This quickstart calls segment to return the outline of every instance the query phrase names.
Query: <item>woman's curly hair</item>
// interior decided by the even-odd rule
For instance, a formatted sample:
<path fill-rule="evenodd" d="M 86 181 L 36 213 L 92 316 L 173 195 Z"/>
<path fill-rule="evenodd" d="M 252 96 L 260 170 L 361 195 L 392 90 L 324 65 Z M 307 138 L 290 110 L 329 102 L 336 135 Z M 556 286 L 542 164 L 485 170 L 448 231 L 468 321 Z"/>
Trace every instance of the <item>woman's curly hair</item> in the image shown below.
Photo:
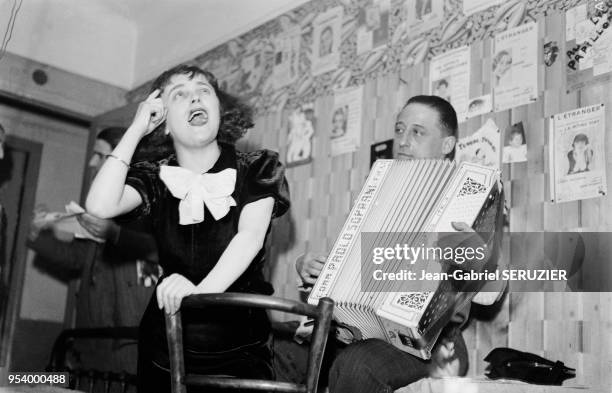
<path fill-rule="evenodd" d="M 180 65 L 163 72 L 153 83 L 149 92 L 157 90 L 163 91 L 170 82 L 171 78 L 176 75 L 186 75 L 191 79 L 198 75 L 203 75 L 213 88 L 220 104 L 220 123 L 217 138 L 218 142 L 233 144 L 245 134 L 247 130 L 253 127 L 253 109 L 238 98 L 220 89 L 216 78 L 211 72 L 192 65 Z M 148 161 L 156 161 L 166 158 L 174 152 L 172 138 L 164 133 L 166 122 L 162 122 L 156 129 L 141 140 L 134 155 L 133 162 Z"/>

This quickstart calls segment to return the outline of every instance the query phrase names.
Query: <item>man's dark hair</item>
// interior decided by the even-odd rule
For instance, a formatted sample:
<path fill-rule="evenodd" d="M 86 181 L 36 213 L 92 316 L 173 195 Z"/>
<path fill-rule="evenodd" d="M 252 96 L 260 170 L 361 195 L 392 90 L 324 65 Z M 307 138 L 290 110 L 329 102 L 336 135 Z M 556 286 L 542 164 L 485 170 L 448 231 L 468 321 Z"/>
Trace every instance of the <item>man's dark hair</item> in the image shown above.
<path fill-rule="evenodd" d="M 245 134 L 247 130 L 253 127 L 253 112 L 252 108 L 236 97 L 219 89 L 217 78 L 210 72 L 193 65 L 179 65 L 165 71 L 157 77 L 151 86 L 150 93 L 159 88 L 161 93 L 169 84 L 173 76 L 180 75 L 186 75 L 190 80 L 199 75 L 204 76 L 212 87 L 220 103 L 220 123 L 217 138 L 220 142 L 233 144 Z M 174 152 L 171 138 L 164 133 L 165 122 L 163 122 L 151 133 L 142 139 L 138 147 L 133 161 L 154 161 L 165 158 Z"/>
<path fill-rule="evenodd" d="M 409 99 L 404 106 L 402 110 L 411 104 L 421 104 L 429 107 L 437 112 L 439 118 L 438 120 L 443 130 L 446 134 L 446 136 L 452 136 L 458 139 L 458 123 L 456 111 L 448 101 L 438 96 L 426 95 L 417 95 Z M 444 157 L 451 160 L 455 157 L 455 148 L 449 153 Z"/>

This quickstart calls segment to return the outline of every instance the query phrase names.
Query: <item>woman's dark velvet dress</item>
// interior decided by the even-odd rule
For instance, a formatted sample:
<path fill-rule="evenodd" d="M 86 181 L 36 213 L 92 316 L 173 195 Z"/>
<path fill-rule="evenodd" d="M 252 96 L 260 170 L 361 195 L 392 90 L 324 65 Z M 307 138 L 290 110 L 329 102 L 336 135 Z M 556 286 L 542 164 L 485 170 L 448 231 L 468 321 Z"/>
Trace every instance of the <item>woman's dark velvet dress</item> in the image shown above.
<path fill-rule="evenodd" d="M 159 177 L 159 165 L 178 166 L 175 157 L 155 163 L 136 163 L 129 172 L 126 182 L 140 193 L 143 203 L 129 215 L 141 216 L 150 216 L 158 244 L 160 261 L 165 277 L 177 272 L 196 284 L 200 283 L 213 268 L 236 233 L 242 208 L 249 203 L 268 197 L 275 198 L 273 217 L 278 217 L 286 212 L 290 204 L 287 183 L 284 177 L 284 169 L 276 153 L 265 150 L 248 153 L 237 152 L 232 146 L 220 144 L 222 154 L 208 173 L 217 173 L 228 168 L 237 169 L 235 189 L 232 195 L 237 204 L 226 216 L 216 222 L 207 208 L 203 222 L 192 225 L 179 225 L 178 205 L 180 200 L 173 196 Z M 265 311 L 260 310 L 233 308 L 229 309 L 213 308 L 191 312 L 182 312 L 186 363 L 188 371 L 219 375 L 232 375 L 253 378 L 266 378 L 271 376 L 270 355 L 268 346 L 269 324 Z M 156 296 L 152 296 L 140 325 L 138 374 L 140 392 L 161 392 L 169 389 L 168 363 L 167 347 L 163 313 L 157 306 Z M 273 294 L 272 286 L 264 279 L 262 271 L 265 251 L 262 248 L 244 273 L 227 291 L 266 294 Z"/>

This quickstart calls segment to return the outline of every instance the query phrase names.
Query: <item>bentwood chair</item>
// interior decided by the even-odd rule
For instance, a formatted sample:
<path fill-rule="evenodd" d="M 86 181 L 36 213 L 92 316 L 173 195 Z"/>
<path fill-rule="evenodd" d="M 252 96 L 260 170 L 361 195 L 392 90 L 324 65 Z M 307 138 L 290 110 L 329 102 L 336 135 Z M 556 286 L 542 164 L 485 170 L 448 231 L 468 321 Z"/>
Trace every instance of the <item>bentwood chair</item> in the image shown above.
<path fill-rule="evenodd" d="M 170 363 L 172 393 L 186 393 L 186 386 L 191 385 L 225 389 L 247 389 L 276 392 L 316 393 L 319 375 L 333 312 L 333 301 L 328 298 L 321 298 L 317 307 L 301 302 L 263 295 L 242 293 L 219 293 L 217 294 L 208 294 L 192 295 L 183 299 L 181 309 L 203 308 L 209 306 L 230 306 L 260 308 L 281 311 L 294 314 L 305 315 L 314 319 L 314 329 L 310 345 L 307 372 L 306 384 L 299 384 L 275 381 L 189 374 L 185 374 L 185 368 L 182 343 L 183 339 L 181 318 L 180 311 L 173 315 L 166 314 L 166 331 L 168 340 Z"/>

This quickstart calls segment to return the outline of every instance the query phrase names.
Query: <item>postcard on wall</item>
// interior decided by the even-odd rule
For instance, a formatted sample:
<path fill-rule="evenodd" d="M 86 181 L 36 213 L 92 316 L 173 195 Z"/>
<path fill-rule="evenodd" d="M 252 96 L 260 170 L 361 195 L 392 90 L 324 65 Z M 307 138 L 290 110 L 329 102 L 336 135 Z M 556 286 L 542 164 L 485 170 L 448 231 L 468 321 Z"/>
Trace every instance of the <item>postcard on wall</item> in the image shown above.
<path fill-rule="evenodd" d="M 431 59 L 429 75 L 430 94 L 439 96 L 450 102 L 457 113 L 457 117 L 460 122 L 466 119 L 466 113 L 468 108 L 470 79 L 470 61 L 471 55 L 469 46 L 464 46 L 443 53 Z"/>
<path fill-rule="evenodd" d="M 288 131 L 286 161 L 286 166 L 291 167 L 306 164 L 312 162 L 312 139 L 315 133 L 316 125 L 316 118 L 313 104 L 306 104 L 290 111 L 287 119 Z"/>
<path fill-rule="evenodd" d="M 413 37 L 439 26 L 443 22 L 444 14 L 444 0 L 405 0 L 404 7 L 404 12 L 407 22 L 409 30 L 409 35 Z"/>
<path fill-rule="evenodd" d="M 605 151 L 605 108 L 603 104 L 598 104 L 558 114 L 551 117 L 549 131 L 550 135 L 549 142 L 551 169 L 550 180 L 551 198 L 552 202 L 564 202 L 601 196 L 607 194 Z"/>
<path fill-rule="evenodd" d="M 359 87 L 345 90 L 336 93 L 334 99 L 334 103 L 330 128 L 331 155 L 334 156 L 352 152 L 359 148 L 361 140 L 361 129 L 363 90 L 363 85 Z"/>
<path fill-rule="evenodd" d="M 491 75 L 492 79 L 494 109 L 496 112 L 537 101 L 538 93 L 538 30 L 537 23 L 533 22 L 515 27 L 495 36 Z"/>
<path fill-rule="evenodd" d="M 500 149 L 501 137 L 499 128 L 492 119 L 488 119 L 482 127 L 471 135 L 467 137 L 459 139 L 456 146 L 456 158 L 458 162 L 470 162 L 499 169 L 500 167 Z"/>
<path fill-rule="evenodd" d="M 500 4 L 504 2 L 503 0 L 463 0 L 463 12 L 466 17 L 473 14 L 487 9 Z"/>
<path fill-rule="evenodd" d="M 514 163 L 527 161 L 527 146 L 525 132 L 522 121 L 506 128 L 504 137 L 506 142 L 505 143 L 502 154 L 502 163 Z"/>
<path fill-rule="evenodd" d="M 356 47 L 357 55 L 368 52 L 381 46 L 387 44 L 389 35 L 389 24 L 390 0 L 370 0 L 365 7 L 359 7 L 358 18 L 357 16 L 358 24 Z"/>
<path fill-rule="evenodd" d="M 610 25 L 609 16 L 596 6 L 594 1 L 567 10 L 565 15 L 566 23 L 566 88 L 570 91 L 584 87 L 591 84 L 606 82 L 612 78 L 612 29 Z"/>
<path fill-rule="evenodd" d="M 276 89 L 281 88 L 295 82 L 298 76 L 300 46 L 301 38 L 301 29 L 298 27 L 294 27 L 287 31 L 277 37 L 274 43 L 274 51 L 273 82 Z"/>
<path fill-rule="evenodd" d="M 342 30 L 343 8 L 340 6 L 328 10 L 314 18 L 313 24 L 312 68 L 311 69 L 312 75 L 319 75 L 337 69 L 340 58 L 340 52 L 339 52 Z"/>
<path fill-rule="evenodd" d="M 492 112 L 492 101 L 491 94 L 481 96 L 470 99 L 467 110 L 466 117 L 470 118 Z"/>

